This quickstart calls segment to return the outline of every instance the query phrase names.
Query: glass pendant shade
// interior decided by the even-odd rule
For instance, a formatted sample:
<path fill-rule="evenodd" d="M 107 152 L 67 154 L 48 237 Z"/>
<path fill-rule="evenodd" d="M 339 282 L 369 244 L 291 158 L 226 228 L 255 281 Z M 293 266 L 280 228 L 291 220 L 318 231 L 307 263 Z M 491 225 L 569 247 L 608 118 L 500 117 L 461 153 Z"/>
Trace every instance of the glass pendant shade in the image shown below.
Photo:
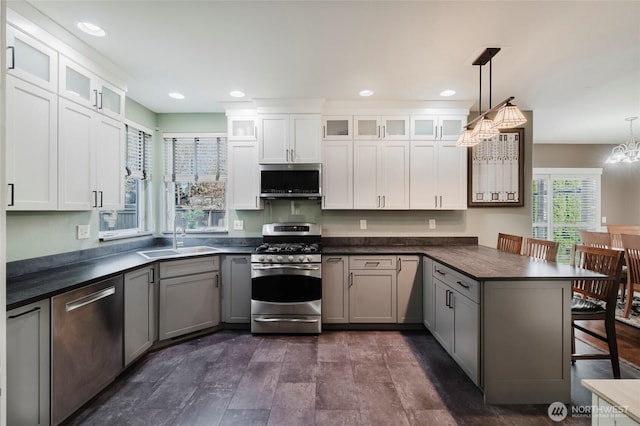
<path fill-rule="evenodd" d="M 479 143 L 481 142 L 481 140 L 474 137 L 473 134 L 473 130 L 467 129 L 465 129 L 461 134 L 457 142 L 456 141 L 456 146 L 461 147 L 467 147 L 474 146 Z"/>
<path fill-rule="evenodd" d="M 636 162 L 640 161 L 640 140 L 635 140 L 632 127 L 632 122 L 638 117 L 631 117 L 624 119 L 630 122 L 630 132 L 629 139 L 624 143 L 614 147 L 611 154 L 606 162 L 609 163 L 632 162 Z"/>
<path fill-rule="evenodd" d="M 490 139 L 494 136 L 500 133 L 499 129 L 495 128 L 491 119 L 484 117 L 476 124 L 473 130 L 472 135 L 477 139 L 481 141 L 485 140 Z"/>
<path fill-rule="evenodd" d="M 526 123 L 527 120 L 517 106 L 514 105 L 509 102 L 498 110 L 494 119 L 494 127 L 497 129 L 507 129 L 514 128 Z"/>

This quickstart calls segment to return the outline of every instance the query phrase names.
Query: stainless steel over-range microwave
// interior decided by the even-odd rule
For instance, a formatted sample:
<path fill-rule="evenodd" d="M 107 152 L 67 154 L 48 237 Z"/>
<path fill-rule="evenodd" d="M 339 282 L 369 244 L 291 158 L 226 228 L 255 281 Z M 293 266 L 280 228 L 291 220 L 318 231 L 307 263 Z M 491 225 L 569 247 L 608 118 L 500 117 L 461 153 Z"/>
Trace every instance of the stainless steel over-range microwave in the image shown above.
<path fill-rule="evenodd" d="M 286 163 L 284 164 L 266 164 L 260 165 L 260 196 L 263 198 L 320 198 L 322 195 L 322 168 L 321 164 Z"/>

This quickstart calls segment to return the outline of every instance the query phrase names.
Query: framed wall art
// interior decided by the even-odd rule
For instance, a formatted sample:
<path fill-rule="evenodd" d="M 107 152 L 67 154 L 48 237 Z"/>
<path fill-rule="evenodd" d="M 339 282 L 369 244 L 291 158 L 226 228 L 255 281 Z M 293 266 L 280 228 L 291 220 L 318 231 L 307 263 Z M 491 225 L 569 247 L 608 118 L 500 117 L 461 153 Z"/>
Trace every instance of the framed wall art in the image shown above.
<path fill-rule="evenodd" d="M 501 129 L 501 133 L 486 141 L 469 148 L 468 157 L 468 207 L 487 207 L 524 206 L 524 129 Z"/>

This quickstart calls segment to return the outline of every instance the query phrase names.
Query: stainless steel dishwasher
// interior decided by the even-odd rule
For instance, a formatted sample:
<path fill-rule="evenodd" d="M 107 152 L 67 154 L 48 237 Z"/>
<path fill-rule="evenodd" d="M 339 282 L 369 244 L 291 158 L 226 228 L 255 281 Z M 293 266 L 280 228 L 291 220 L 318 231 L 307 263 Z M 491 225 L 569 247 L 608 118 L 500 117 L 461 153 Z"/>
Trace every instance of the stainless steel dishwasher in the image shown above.
<path fill-rule="evenodd" d="M 119 276 L 93 284 L 56 296 L 52 297 L 52 423 L 56 426 L 96 394 L 119 374 L 123 367 L 123 276 Z"/>

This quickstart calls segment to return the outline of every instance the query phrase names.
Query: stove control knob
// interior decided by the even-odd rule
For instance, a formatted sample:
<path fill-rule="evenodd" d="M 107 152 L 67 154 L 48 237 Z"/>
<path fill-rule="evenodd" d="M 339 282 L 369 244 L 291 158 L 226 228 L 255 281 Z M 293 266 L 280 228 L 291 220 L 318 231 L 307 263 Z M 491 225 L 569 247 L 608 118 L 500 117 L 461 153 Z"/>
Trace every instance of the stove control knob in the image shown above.
<path fill-rule="evenodd" d="M 307 256 L 307 261 L 310 262 L 312 261 L 312 256 Z"/>
<path fill-rule="evenodd" d="M 259 261 L 263 262 L 265 260 L 265 256 L 261 255 L 260 257 L 259 255 Z"/>
<path fill-rule="evenodd" d="M 294 256 L 290 255 L 289 255 L 287 259 L 289 262 L 293 262 L 294 258 Z"/>
<path fill-rule="evenodd" d="M 272 261 L 272 256 L 270 255 L 269 254 L 266 258 L 267 261 L 270 262 Z"/>
<path fill-rule="evenodd" d="M 284 259 L 283 258 L 281 255 L 277 255 L 279 256 L 276 256 L 276 261 L 280 262 Z"/>
<path fill-rule="evenodd" d="M 299 256 L 298 260 L 300 261 L 298 262 L 304 262 L 305 260 L 305 256 Z"/>

